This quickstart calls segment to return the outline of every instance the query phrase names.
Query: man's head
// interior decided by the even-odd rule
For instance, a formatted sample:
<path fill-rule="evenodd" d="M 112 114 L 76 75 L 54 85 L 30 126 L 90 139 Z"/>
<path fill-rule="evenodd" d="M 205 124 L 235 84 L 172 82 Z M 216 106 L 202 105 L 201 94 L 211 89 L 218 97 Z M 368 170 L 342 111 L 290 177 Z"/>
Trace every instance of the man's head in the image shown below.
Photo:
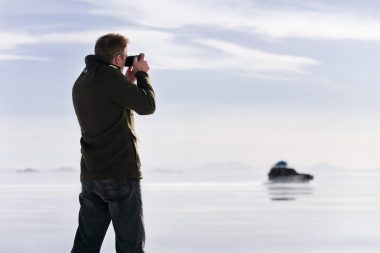
<path fill-rule="evenodd" d="M 122 70 L 125 64 L 125 60 L 127 56 L 127 49 L 128 39 L 122 35 L 113 33 L 109 33 L 100 37 L 96 42 L 95 47 L 95 54 L 105 61 L 109 63 L 113 64 L 117 66 Z"/>

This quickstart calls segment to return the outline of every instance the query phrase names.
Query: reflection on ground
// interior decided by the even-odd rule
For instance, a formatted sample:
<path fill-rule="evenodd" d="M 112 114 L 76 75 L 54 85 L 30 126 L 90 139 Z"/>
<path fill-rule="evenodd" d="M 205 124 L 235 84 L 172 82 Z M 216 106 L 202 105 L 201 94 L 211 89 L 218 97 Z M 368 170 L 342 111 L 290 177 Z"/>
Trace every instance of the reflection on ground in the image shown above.
<path fill-rule="evenodd" d="M 267 190 L 270 200 L 275 201 L 293 201 L 300 197 L 307 195 L 312 195 L 313 193 L 313 186 L 308 183 L 303 183 L 301 182 L 297 183 L 291 182 L 293 183 L 283 183 L 271 182 L 267 182 L 265 185 L 267 186 Z"/>

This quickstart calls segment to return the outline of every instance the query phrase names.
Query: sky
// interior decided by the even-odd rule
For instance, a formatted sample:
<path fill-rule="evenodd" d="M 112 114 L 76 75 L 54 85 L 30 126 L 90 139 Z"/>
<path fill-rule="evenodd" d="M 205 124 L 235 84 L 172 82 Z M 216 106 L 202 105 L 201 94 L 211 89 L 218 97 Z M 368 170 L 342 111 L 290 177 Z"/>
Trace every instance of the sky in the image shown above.
<path fill-rule="evenodd" d="M 0 168 L 52 168 L 67 166 L 79 168 L 80 150 L 79 142 L 80 132 L 71 101 L 71 87 L 84 66 L 84 56 L 92 54 L 96 39 L 105 33 L 114 32 L 126 35 L 131 40 L 127 50 L 131 54 L 144 52 L 151 68 L 149 73 L 156 93 L 157 109 L 154 115 L 136 117 L 139 148 L 144 169 L 164 168 L 189 169 L 211 164 L 236 162 L 258 168 L 267 168 L 280 160 L 286 160 L 289 164 L 300 167 L 326 164 L 358 170 L 380 168 L 379 72 L 380 62 L 380 3 L 376 1 L 327 1 L 277 0 L 267 1 L 245 0 L 194 0 L 133 1 L 115 0 L 12 1 L 4 0 L 0 3 Z"/>

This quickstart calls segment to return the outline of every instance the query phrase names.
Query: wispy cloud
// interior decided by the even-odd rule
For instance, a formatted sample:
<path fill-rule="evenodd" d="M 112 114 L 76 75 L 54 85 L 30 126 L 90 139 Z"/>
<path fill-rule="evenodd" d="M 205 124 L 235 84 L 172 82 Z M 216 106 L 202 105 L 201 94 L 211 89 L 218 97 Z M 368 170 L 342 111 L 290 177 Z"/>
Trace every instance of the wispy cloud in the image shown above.
<path fill-rule="evenodd" d="M 256 2 L 244 0 L 239 2 L 208 0 L 200 1 L 188 1 L 166 0 L 155 2 L 145 0 L 135 1 L 113 0 L 98 1 L 92 0 L 82 0 L 93 5 L 91 13 L 97 15 L 111 16 L 114 18 L 126 20 L 141 25 L 169 29 L 190 25 L 201 26 L 208 26 L 233 30 L 246 33 L 259 34 L 275 38 L 300 38 L 325 39 L 380 40 L 380 18 L 355 12 L 340 11 L 336 7 L 330 8 L 326 5 L 310 2 L 302 7 L 284 8 L 260 5 Z"/>
<path fill-rule="evenodd" d="M 252 48 L 244 47 L 237 44 L 211 39 L 191 39 L 185 42 L 177 39 L 174 33 L 154 30 L 119 27 L 113 30 L 122 33 L 127 34 L 131 37 L 130 52 L 132 53 L 145 52 L 156 69 L 162 69 L 186 70 L 195 69 L 232 71 L 247 75 L 252 75 L 277 72 L 281 74 L 294 73 L 305 73 L 304 69 L 309 66 L 319 63 L 315 60 L 307 58 L 266 52 Z M 27 56 L 9 53 L 15 51 L 20 45 L 51 44 L 93 44 L 98 37 L 110 31 L 111 30 L 95 30 L 91 31 L 62 33 L 53 33 L 37 35 L 8 33 L 0 33 L 0 37 L 5 38 L 0 44 L 0 60 L 40 60 L 46 58 L 38 56 Z"/>
<path fill-rule="evenodd" d="M 248 31 L 261 34 L 275 38 L 296 38 L 319 39 L 341 39 L 364 40 L 380 40 L 380 18 L 365 17 L 352 14 L 332 13 L 326 13 L 315 11 L 264 11 L 255 15 L 260 17 L 253 21 Z"/>
<path fill-rule="evenodd" d="M 234 43 L 213 38 L 204 33 L 185 42 L 177 36 L 177 29 L 188 26 L 203 27 L 228 30 L 243 34 L 259 35 L 276 39 L 293 38 L 326 39 L 380 40 L 380 21 L 379 17 L 360 15 L 353 12 L 339 12 L 336 7 L 328 9 L 327 5 L 309 3 L 296 7 L 276 4 L 276 8 L 253 1 L 242 0 L 237 3 L 232 1 L 200 0 L 191 1 L 167 0 L 156 2 L 145 0 L 136 1 L 110 0 L 99 1 L 91 0 L 77 0 L 69 4 L 88 5 L 87 13 L 114 18 L 123 22 L 128 22 L 129 26 L 112 27 L 113 31 L 124 32 L 132 37 L 131 49 L 136 45 L 136 51 L 148 51 L 157 68 L 168 69 L 198 69 L 201 62 L 206 60 L 209 64 L 203 64 L 201 68 L 215 68 L 227 70 L 235 70 L 237 62 L 245 73 L 264 73 L 268 72 L 291 73 L 305 73 L 308 66 L 314 65 L 319 62 L 308 57 L 287 55 L 286 53 L 276 54 L 257 49 L 253 46 L 242 45 L 235 41 Z M 44 44 L 87 44 L 94 43 L 95 39 L 101 35 L 110 31 L 109 25 L 102 28 L 68 32 L 33 33 L 17 32 L 0 32 L 0 60 L 16 60 L 20 58 L 32 60 L 42 59 L 40 55 L 21 56 L 17 50 L 21 45 Z M 220 53 L 217 58 L 207 48 L 216 50 Z M 13 6 L 9 2 L 5 7 L 9 8 Z M 63 11 L 52 9 L 52 13 Z"/>
<path fill-rule="evenodd" d="M 25 55 L 20 53 L 19 50 L 20 46 L 41 44 L 52 43 L 88 43 L 88 38 L 86 33 L 63 33 L 41 34 L 36 34 L 8 32 L 4 32 L 0 31 L 0 61 L 22 60 L 46 60 L 46 57 L 42 57 L 38 55 Z"/>
<path fill-rule="evenodd" d="M 280 73 L 291 73 L 306 74 L 304 68 L 311 65 L 316 65 L 320 63 L 313 59 L 282 54 L 275 54 L 241 46 L 223 41 L 210 39 L 202 39 L 197 41 L 199 43 L 215 49 L 218 51 L 221 56 L 212 62 L 212 68 L 220 68 L 224 70 L 229 70 L 242 72 L 246 74 L 255 73 L 277 72 Z"/>
<path fill-rule="evenodd" d="M 204 32 L 200 32 L 193 38 L 182 39 L 178 35 L 178 29 L 189 26 L 200 28 L 214 29 L 252 36 L 253 40 L 259 36 L 274 39 L 299 38 L 308 39 L 323 39 L 380 40 L 380 18 L 374 15 L 367 15 L 349 8 L 341 12 L 338 7 L 311 2 L 300 4 L 288 4 L 284 1 L 277 5 L 255 1 L 242 0 L 237 3 L 231 0 L 220 1 L 212 0 L 196 0 L 192 1 L 164 0 L 157 2 L 146 0 L 135 1 L 113 0 L 98 1 L 94 0 L 75 0 L 78 5 L 87 6 L 87 15 L 110 17 L 121 22 L 120 27 L 112 27 L 112 30 L 130 35 L 132 40 L 131 49 L 147 52 L 156 68 L 183 70 L 203 68 L 233 71 L 239 70 L 242 74 L 257 74 L 270 73 L 287 74 L 292 73 L 301 74 L 308 73 L 307 68 L 320 63 L 315 59 L 301 55 L 297 56 L 284 53 L 274 53 L 257 48 L 253 45 L 241 44 L 237 41 L 217 39 Z M 110 25 L 105 25 L 100 29 L 92 29 L 80 31 L 33 34 L 0 32 L 0 60 L 16 60 L 21 57 L 17 52 L 17 48 L 22 45 L 41 44 L 91 44 L 102 34 L 109 32 Z M 39 60 L 42 56 L 36 55 L 25 57 L 30 60 Z M 206 60 L 207 64 L 199 65 Z M 126 22 L 128 26 L 121 26 Z"/>
<path fill-rule="evenodd" d="M 0 61 L 10 61 L 21 60 L 26 61 L 24 60 L 37 61 L 45 61 L 49 59 L 45 57 L 43 57 L 27 56 L 21 55 L 5 54 L 1 54 L 0 52 Z"/>
<path fill-rule="evenodd" d="M 0 36 L 1 37 L 0 44 L 0 52 L 13 49 L 20 45 L 34 43 L 32 42 L 36 40 L 31 36 L 26 34 L 16 33 L 0 32 Z"/>

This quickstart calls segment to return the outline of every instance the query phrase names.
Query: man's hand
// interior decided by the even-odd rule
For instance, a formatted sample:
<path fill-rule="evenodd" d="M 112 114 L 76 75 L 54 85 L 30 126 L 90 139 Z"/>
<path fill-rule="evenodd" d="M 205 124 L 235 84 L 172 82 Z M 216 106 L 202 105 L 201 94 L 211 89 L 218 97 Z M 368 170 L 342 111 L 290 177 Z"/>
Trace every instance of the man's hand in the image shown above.
<path fill-rule="evenodd" d="M 126 78 L 129 82 L 134 83 L 136 79 L 135 74 L 134 70 L 133 72 L 133 67 L 129 67 L 126 72 L 125 74 Z"/>
<path fill-rule="evenodd" d="M 146 56 L 142 53 L 141 52 L 140 57 L 139 61 L 137 57 L 134 58 L 134 60 L 132 70 L 135 73 L 139 71 L 148 72 L 150 68 L 149 67 L 149 66 L 145 60 L 144 57 Z"/>

